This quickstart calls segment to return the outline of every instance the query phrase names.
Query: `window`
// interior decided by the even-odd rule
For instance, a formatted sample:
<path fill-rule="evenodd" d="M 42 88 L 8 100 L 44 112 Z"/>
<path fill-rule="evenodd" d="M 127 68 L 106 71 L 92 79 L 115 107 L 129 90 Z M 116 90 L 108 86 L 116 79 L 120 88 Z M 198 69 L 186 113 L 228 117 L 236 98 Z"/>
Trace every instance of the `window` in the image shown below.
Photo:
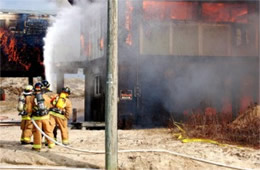
<path fill-rule="evenodd" d="M 5 26 L 5 20 L 0 20 L 0 28 L 4 28 Z"/>
<path fill-rule="evenodd" d="M 238 47 L 250 45 L 251 42 L 252 44 L 252 39 L 250 43 L 250 37 L 251 37 L 253 36 L 249 34 L 252 34 L 253 30 L 252 32 L 249 32 L 249 29 L 246 27 L 242 27 L 236 26 L 235 30 L 234 41 L 235 39 L 234 43 L 236 47 Z"/>
<path fill-rule="evenodd" d="M 9 23 L 9 27 L 16 27 L 17 25 L 17 21 L 15 20 L 10 20 Z"/>
<path fill-rule="evenodd" d="M 157 21 L 156 26 L 150 26 L 150 24 L 144 23 L 141 25 L 140 34 L 140 53 L 143 55 L 169 55 L 170 53 L 170 23 L 166 22 L 158 22 Z M 152 23 L 155 24 L 155 23 L 156 22 Z"/>
<path fill-rule="evenodd" d="M 100 86 L 101 82 L 101 76 L 96 76 L 94 80 L 94 96 L 96 97 L 101 95 L 101 84 Z"/>
<path fill-rule="evenodd" d="M 241 29 L 237 28 L 236 31 L 236 41 L 235 42 L 236 46 L 241 46 L 242 44 L 242 33 Z"/>

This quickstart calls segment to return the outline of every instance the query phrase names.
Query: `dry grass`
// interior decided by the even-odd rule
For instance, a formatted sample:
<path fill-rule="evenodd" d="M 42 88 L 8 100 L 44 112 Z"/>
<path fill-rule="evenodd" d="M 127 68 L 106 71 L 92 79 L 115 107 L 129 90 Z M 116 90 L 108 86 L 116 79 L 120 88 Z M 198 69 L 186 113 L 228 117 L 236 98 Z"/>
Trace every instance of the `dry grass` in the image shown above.
<path fill-rule="evenodd" d="M 188 117 L 186 122 L 181 126 L 185 131 L 184 136 L 190 138 L 199 138 L 210 139 L 215 140 L 222 143 L 234 144 L 239 145 L 248 146 L 256 148 L 260 148 L 260 118 L 256 116 L 248 121 L 239 126 L 235 125 L 231 122 L 224 121 L 225 117 L 221 116 L 219 114 L 208 116 L 204 114 L 200 113 L 195 113 Z M 176 128 L 174 131 L 176 132 Z"/>

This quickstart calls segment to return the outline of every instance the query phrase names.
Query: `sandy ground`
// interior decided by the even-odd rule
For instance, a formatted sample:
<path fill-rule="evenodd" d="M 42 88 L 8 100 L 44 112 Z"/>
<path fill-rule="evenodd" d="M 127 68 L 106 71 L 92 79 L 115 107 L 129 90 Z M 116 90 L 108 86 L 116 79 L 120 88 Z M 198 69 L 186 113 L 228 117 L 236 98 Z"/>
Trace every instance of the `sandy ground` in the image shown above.
<path fill-rule="evenodd" d="M 241 148 L 234 146 L 222 146 L 206 143 L 182 143 L 181 141 L 174 139 L 172 132 L 166 128 L 159 129 L 148 129 L 118 130 L 118 150 L 155 149 L 163 149 L 198 158 L 238 167 L 243 169 L 247 168 L 254 169 L 260 169 L 260 151 L 252 148 Z M 41 152 L 31 151 L 31 145 L 20 145 L 19 141 L 21 132 L 19 126 L 0 126 L 0 166 L 18 165 L 50 166 L 64 166 L 68 167 L 97 168 L 104 169 L 105 165 L 105 155 L 74 151 L 58 146 L 52 149 L 43 146 Z M 132 152 L 130 153 L 118 153 L 118 165 L 120 169 L 169 169 L 169 170 L 176 169 L 231 169 L 210 164 L 189 159 L 167 153 L 155 152 L 144 153 L 138 152 Z M 79 148 L 85 150 L 100 151 L 104 151 L 105 147 L 105 134 L 104 130 L 76 130 L 70 129 L 70 146 L 74 148 Z M 14 92 L 8 92 L 7 101 L 0 101 L 0 116 L 7 116 L 9 120 L 18 121 L 21 119 L 17 114 L 16 109 L 17 97 Z M 83 105 L 84 101 L 82 96 L 78 95 L 74 95 L 72 99 L 73 106 L 79 110 L 79 117 L 83 115 Z M 13 81 L 2 83 L 1 77 L 1 87 L 6 88 Z M 14 83 L 12 88 L 19 88 L 21 83 L 18 85 Z M 83 89 L 82 85 L 78 84 L 76 88 Z M 58 139 L 60 142 L 60 133 Z"/>

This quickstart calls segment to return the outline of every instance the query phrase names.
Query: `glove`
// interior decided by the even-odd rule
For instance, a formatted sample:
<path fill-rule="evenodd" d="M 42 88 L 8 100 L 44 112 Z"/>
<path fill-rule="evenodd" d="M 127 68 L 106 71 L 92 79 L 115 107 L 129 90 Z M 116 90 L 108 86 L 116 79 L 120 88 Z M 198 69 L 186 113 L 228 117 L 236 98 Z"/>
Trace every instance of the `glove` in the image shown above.
<path fill-rule="evenodd" d="M 20 112 L 18 112 L 20 113 L 17 115 L 22 116 L 26 115 L 26 112 L 24 111 Z"/>

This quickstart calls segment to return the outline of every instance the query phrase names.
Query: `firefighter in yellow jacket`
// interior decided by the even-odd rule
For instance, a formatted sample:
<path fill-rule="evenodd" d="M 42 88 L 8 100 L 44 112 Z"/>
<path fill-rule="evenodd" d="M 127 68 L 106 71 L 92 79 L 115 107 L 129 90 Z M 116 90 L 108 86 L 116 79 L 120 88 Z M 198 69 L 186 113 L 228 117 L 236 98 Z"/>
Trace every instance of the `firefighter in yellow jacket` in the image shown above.
<path fill-rule="evenodd" d="M 41 84 L 42 83 L 43 84 L 42 91 L 42 92 L 48 96 L 48 97 L 52 99 L 53 98 L 54 98 L 59 94 L 56 94 L 50 90 L 50 85 L 48 81 L 46 80 L 42 80 Z M 58 128 L 57 125 L 56 125 L 53 131 L 54 139 L 57 140 L 57 132 Z"/>
<path fill-rule="evenodd" d="M 42 93 L 42 83 L 39 82 L 35 84 L 34 89 L 34 94 L 31 99 L 30 104 L 29 102 L 30 107 L 28 107 L 28 113 L 30 113 L 32 118 L 36 123 L 38 127 L 44 131 L 49 137 L 53 138 L 53 135 L 49 118 L 48 110 L 51 106 L 50 102 L 50 98 L 46 95 Z M 42 142 L 42 137 L 40 132 L 34 125 L 33 130 L 33 148 L 31 149 L 39 151 L 41 150 Z M 53 148 L 55 145 L 53 142 L 47 139 L 48 145 L 49 148 Z"/>
<path fill-rule="evenodd" d="M 42 80 L 41 82 L 43 86 L 42 87 L 42 93 L 46 95 L 51 99 L 54 97 L 56 97 L 57 94 L 51 91 L 50 88 L 50 83 L 46 80 Z M 56 132 L 56 137 L 54 132 L 53 131 L 55 141 L 56 139 L 57 133 L 57 129 L 56 127 L 54 131 Z M 45 145 L 48 145 L 46 142 Z"/>
<path fill-rule="evenodd" d="M 50 109 L 50 118 L 52 126 L 52 132 L 54 129 L 56 124 L 57 125 L 58 125 L 61 131 L 62 142 L 64 145 L 68 145 L 69 144 L 68 127 L 68 120 L 72 112 L 72 106 L 71 102 L 68 98 L 70 94 L 70 88 L 66 87 L 64 87 L 63 89 L 62 87 L 61 93 L 54 98 L 53 98 L 51 102 L 53 106 Z"/>
<path fill-rule="evenodd" d="M 19 97 L 17 110 L 19 111 L 19 115 L 23 116 L 22 117 L 21 124 L 21 128 L 22 132 L 20 140 L 21 142 L 21 144 L 30 144 L 31 140 L 33 125 L 30 117 L 26 111 L 27 105 L 25 104 L 31 101 L 31 99 L 33 91 L 33 86 L 31 85 L 27 85 L 23 90 L 22 94 Z"/>

